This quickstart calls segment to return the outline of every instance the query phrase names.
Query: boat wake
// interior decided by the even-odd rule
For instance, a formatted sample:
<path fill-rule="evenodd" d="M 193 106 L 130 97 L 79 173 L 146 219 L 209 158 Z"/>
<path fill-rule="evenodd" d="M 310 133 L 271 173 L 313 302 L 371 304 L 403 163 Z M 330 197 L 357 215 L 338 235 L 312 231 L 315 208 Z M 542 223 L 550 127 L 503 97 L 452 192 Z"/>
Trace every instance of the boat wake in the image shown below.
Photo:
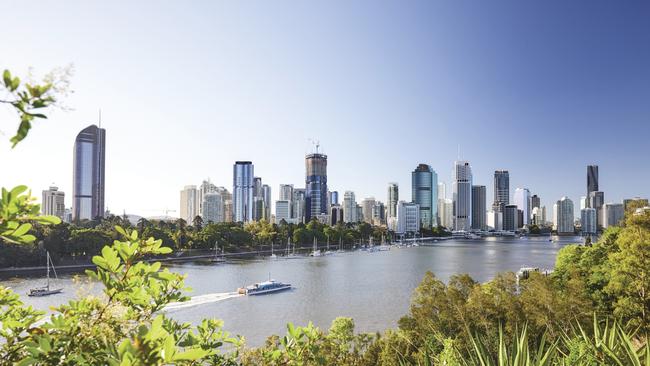
<path fill-rule="evenodd" d="M 164 309 L 164 311 L 173 311 L 191 307 L 206 304 L 222 301 L 233 298 L 245 296 L 236 292 L 228 292 L 226 293 L 215 293 L 211 294 L 199 295 L 192 297 L 189 301 L 183 302 L 176 302 L 168 304 Z"/>

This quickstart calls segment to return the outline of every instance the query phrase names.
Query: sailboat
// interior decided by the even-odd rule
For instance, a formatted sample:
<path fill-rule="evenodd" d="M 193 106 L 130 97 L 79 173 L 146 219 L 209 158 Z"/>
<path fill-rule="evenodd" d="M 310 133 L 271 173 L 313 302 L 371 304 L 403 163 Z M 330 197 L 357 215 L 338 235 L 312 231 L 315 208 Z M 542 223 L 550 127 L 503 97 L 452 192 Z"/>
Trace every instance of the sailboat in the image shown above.
<path fill-rule="evenodd" d="M 293 247 L 293 251 L 291 252 L 290 253 L 291 243 L 290 237 L 288 237 L 287 244 L 287 252 L 286 257 L 287 259 L 298 258 L 298 257 L 295 253 L 295 244 Z"/>
<path fill-rule="evenodd" d="M 327 244 L 326 251 L 322 254 L 325 255 L 330 255 L 334 253 L 330 250 L 329 235 L 327 238 Z"/>
<path fill-rule="evenodd" d="M 55 268 L 51 259 L 49 252 L 46 252 L 47 256 L 47 262 L 46 260 L 47 270 L 47 285 L 39 288 L 31 289 L 27 296 L 32 296 L 39 297 L 51 295 L 61 293 L 63 289 L 61 288 L 50 288 L 50 264 L 54 273 L 55 279 L 58 279 Z"/>
<path fill-rule="evenodd" d="M 317 249 L 317 240 L 315 236 L 314 237 L 313 246 L 313 250 L 310 256 L 317 257 L 322 255 L 321 251 Z"/>
<path fill-rule="evenodd" d="M 344 252 L 342 245 L 342 238 L 343 237 L 339 236 L 339 244 L 337 252 L 340 253 Z"/>
<path fill-rule="evenodd" d="M 211 262 L 216 263 L 222 263 L 226 261 L 224 257 L 223 256 L 219 256 L 218 243 L 218 241 L 215 241 L 215 246 L 214 251 L 215 249 L 215 255 L 211 260 Z"/>

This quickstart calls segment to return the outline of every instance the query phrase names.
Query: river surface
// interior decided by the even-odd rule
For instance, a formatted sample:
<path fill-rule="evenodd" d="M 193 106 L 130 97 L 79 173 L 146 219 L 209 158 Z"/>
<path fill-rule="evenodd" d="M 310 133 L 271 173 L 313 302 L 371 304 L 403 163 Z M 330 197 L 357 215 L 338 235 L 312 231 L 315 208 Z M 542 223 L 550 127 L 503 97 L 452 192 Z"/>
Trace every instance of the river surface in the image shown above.
<path fill-rule="evenodd" d="M 285 334 L 287 322 L 305 326 L 310 321 L 323 328 L 328 328 L 332 320 L 339 316 L 353 317 L 358 332 L 373 332 L 395 327 L 399 318 L 408 312 L 411 295 L 427 270 L 446 281 L 453 274 L 468 273 L 477 281 L 489 281 L 497 272 L 514 271 L 525 266 L 552 268 L 558 251 L 566 244 L 579 242 L 580 238 L 554 237 L 551 243 L 548 237 L 525 238 L 489 238 L 478 240 L 462 240 L 456 239 L 437 242 L 430 246 L 403 248 L 371 253 L 361 251 L 338 253 L 329 256 L 292 259 L 264 259 L 222 264 L 189 263 L 169 266 L 174 271 L 187 274 L 186 284 L 193 288 L 191 303 L 172 306 L 168 311 L 169 315 L 179 320 L 197 323 L 204 318 L 224 319 L 226 331 L 246 337 L 247 345 L 260 346 L 268 335 Z M 43 279 L 24 278 L 1 281 L 2 285 L 12 287 L 26 303 L 43 310 L 81 295 L 100 292 L 99 286 L 81 278 L 76 280 L 71 276 L 62 276 L 57 283 L 65 289 L 63 294 L 33 299 L 25 295 L 32 288 L 43 284 Z M 237 288 L 268 279 L 269 274 L 276 280 L 291 283 L 295 289 L 270 295 L 248 297 L 232 294 Z"/>

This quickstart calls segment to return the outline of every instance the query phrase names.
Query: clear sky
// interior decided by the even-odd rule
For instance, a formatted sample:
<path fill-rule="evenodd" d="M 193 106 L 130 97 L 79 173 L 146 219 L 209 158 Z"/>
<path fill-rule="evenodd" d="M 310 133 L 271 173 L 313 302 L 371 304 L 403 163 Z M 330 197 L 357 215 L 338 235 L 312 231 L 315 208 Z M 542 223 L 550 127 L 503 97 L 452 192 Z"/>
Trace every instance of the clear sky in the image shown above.
<path fill-rule="evenodd" d="M 3 1 L 0 37 L 0 66 L 24 75 L 32 65 L 38 74 L 70 63 L 74 64 L 73 95 L 65 101 L 72 111 L 56 111 L 49 120 L 37 123 L 27 140 L 12 151 L 7 140 L 18 124 L 12 111 L 0 107 L 0 138 L 1 186 L 26 183 L 38 194 L 54 181 L 66 194 L 66 207 L 72 204 L 72 146 L 77 132 L 95 121 L 100 107 L 107 132 L 106 203 L 110 211 L 159 216 L 165 208 L 178 209 L 180 188 L 209 179 L 232 190 L 232 165 L 235 160 L 253 160 L 256 174 L 272 187 L 275 201 L 280 182 L 304 186 L 304 154 L 311 150 L 308 138 L 317 138 L 329 157 L 328 176 L 330 190 L 354 190 L 359 200 L 369 195 L 385 201 L 388 181 L 400 184 L 400 198 L 410 200 L 410 172 L 420 163 L 429 163 L 448 184 L 459 144 L 462 158 L 472 163 L 475 184 L 487 184 L 488 206 L 492 200 L 493 170 L 509 169 L 512 193 L 515 187 L 527 187 L 548 206 L 565 194 L 577 203 L 586 190 L 586 164 L 600 165 L 600 185 L 608 202 L 632 196 L 650 196 L 648 146 L 650 127 L 650 1 L 428 1 L 342 1 L 64 1 Z"/>

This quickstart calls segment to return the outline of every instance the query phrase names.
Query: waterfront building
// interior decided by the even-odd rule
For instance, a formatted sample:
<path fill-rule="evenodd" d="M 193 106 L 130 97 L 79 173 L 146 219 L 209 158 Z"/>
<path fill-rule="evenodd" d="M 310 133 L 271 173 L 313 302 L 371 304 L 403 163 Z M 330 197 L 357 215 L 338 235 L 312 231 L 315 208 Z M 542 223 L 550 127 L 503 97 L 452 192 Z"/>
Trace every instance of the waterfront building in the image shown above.
<path fill-rule="evenodd" d="M 599 189 L 598 165 L 588 165 L 587 168 L 587 197 L 590 197 L 591 192 L 595 192 L 600 190 Z"/>
<path fill-rule="evenodd" d="M 263 188 L 262 177 L 253 177 L 253 212 L 252 221 L 259 221 L 264 218 L 264 214 L 265 208 L 264 207 Z"/>
<path fill-rule="evenodd" d="M 217 223 L 224 222 L 223 211 L 223 196 L 215 190 L 215 191 L 203 194 L 202 210 L 203 208 L 202 218 L 205 223 Z"/>
<path fill-rule="evenodd" d="M 248 222 L 253 220 L 254 214 L 254 167 L 251 161 L 237 161 L 233 167 L 233 220 L 236 222 Z"/>
<path fill-rule="evenodd" d="M 604 204 L 604 192 L 600 191 L 593 191 L 589 193 L 589 199 L 588 203 L 590 208 L 594 208 L 596 211 L 597 222 L 597 226 L 604 227 L 603 223 L 602 212 L 602 208 Z"/>
<path fill-rule="evenodd" d="M 65 205 L 65 196 L 64 192 L 58 190 L 58 187 L 51 185 L 48 190 L 42 190 L 42 196 L 41 213 L 44 215 L 55 216 L 64 219 L 66 210 Z"/>
<path fill-rule="evenodd" d="M 280 224 L 283 220 L 287 223 L 292 223 L 291 212 L 291 200 L 277 200 L 275 204 L 275 220 L 276 224 Z"/>
<path fill-rule="evenodd" d="M 502 231 L 503 229 L 503 212 L 501 212 L 492 210 L 487 213 L 487 223 L 488 229 L 498 231 Z"/>
<path fill-rule="evenodd" d="M 399 200 L 399 188 L 397 183 L 388 183 L 387 208 L 387 217 L 391 218 L 395 218 L 397 215 L 397 203 Z"/>
<path fill-rule="evenodd" d="M 75 140 L 74 146 L 73 165 L 73 221 L 77 222 L 81 220 L 91 220 L 104 215 L 105 172 L 106 134 L 105 129 L 100 128 L 95 125 L 91 125 L 80 131 Z"/>
<path fill-rule="evenodd" d="M 211 183 L 209 179 L 208 180 L 204 180 L 198 189 L 198 202 L 199 206 L 198 211 L 198 215 L 202 217 L 205 221 L 204 214 L 204 209 L 203 207 L 204 197 L 206 194 L 216 192 L 217 188 L 213 183 Z"/>
<path fill-rule="evenodd" d="M 364 199 L 363 199 L 361 204 L 363 212 L 363 221 L 367 223 L 372 224 L 373 220 L 373 208 L 376 202 L 374 197 L 369 197 Z"/>
<path fill-rule="evenodd" d="M 332 204 L 330 208 L 330 225 L 333 226 L 338 224 L 339 223 L 344 223 L 344 211 L 342 206 L 338 204 Z"/>
<path fill-rule="evenodd" d="M 180 218 L 186 221 L 186 223 L 191 224 L 196 216 L 199 216 L 200 202 L 199 203 L 200 197 L 199 191 L 195 185 L 187 185 L 180 193 Z"/>
<path fill-rule="evenodd" d="M 539 196 L 535 194 L 530 197 L 530 202 L 529 207 L 531 211 L 531 214 L 534 208 L 538 208 L 541 207 L 541 200 Z M 532 221 L 532 216 L 531 219 Z"/>
<path fill-rule="evenodd" d="M 441 200 L 447 199 L 446 189 L 446 185 L 445 182 L 439 182 L 438 185 L 438 200 L 443 199 Z"/>
<path fill-rule="evenodd" d="M 280 184 L 279 189 L 279 200 L 283 200 L 290 201 L 293 199 L 293 191 L 294 187 L 293 184 Z"/>
<path fill-rule="evenodd" d="M 271 188 L 269 185 L 265 184 L 263 185 L 262 186 L 262 195 L 264 203 L 264 212 L 263 219 L 267 221 L 267 222 L 271 222 L 271 213 L 272 199 Z"/>
<path fill-rule="evenodd" d="M 532 211 L 531 219 L 531 223 L 536 225 L 540 227 L 545 225 L 546 223 L 546 208 L 544 207 L 534 207 Z"/>
<path fill-rule="evenodd" d="M 510 205 L 505 205 L 503 213 L 503 230 L 510 231 L 516 231 L 519 227 L 519 213 L 518 206 L 514 204 Z"/>
<path fill-rule="evenodd" d="M 494 173 L 494 196 L 493 207 L 492 205 L 494 211 L 502 212 L 505 207 L 505 205 L 509 204 L 509 171 L 505 170 L 496 170 Z"/>
<path fill-rule="evenodd" d="M 421 227 L 429 229 L 433 226 L 437 226 L 437 175 L 428 164 L 419 164 L 417 168 L 412 173 L 412 202 L 417 203 L 420 209 L 420 213 Z"/>
<path fill-rule="evenodd" d="M 339 205 L 338 191 L 333 191 L 329 192 L 329 199 L 330 205 Z"/>
<path fill-rule="evenodd" d="M 443 226 L 450 230 L 453 230 L 454 220 L 453 212 L 454 208 L 454 203 L 452 199 L 445 199 L 444 202 L 444 217 Z"/>
<path fill-rule="evenodd" d="M 327 178 L 327 155 L 316 152 L 311 154 L 306 155 L 305 162 L 306 171 L 305 186 L 305 222 L 309 222 L 314 217 L 328 215 L 328 210 L 327 203 L 328 199 Z"/>
<path fill-rule="evenodd" d="M 558 235 L 565 234 L 572 234 L 575 232 L 574 223 L 574 206 L 572 200 L 565 196 L 560 199 L 556 203 L 554 207 L 555 215 L 554 219 Z"/>
<path fill-rule="evenodd" d="M 363 209 L 361 205 L 357 204 L 356 206 L 357 218 L 358 221 L 356 222 L 363 222 L 364 220 Z"/>
<path fill-rule="evenodd" d="M 385 206 L 383 202 L 379 201 L 375 201 L 375 204 L 373 205 L 371 214 L 372 218 L 372 224 L 376 226 L 381 226 L 386 224 L 385 213 Z"/>
<path fill-rule="evenodd" d="M 399 201 L 397 207 L 397 228 L 396 233 L 403 235 L 410 235 L 418 234 L 420 229 L 421 222 L 420 213 L 422 212 L 416 203 L 410 203 L 403 201 Z"/>
<path fill-rule="evenodd" d="M 516 188 L 513 199 L 514 203 L 518 208 L 518 209 L 522 211 L 522 219 L 519 223 L 520 227 L 530 224 L 530 191 L 526 188 Z"/>
<path fill-rule="evenodd" d="M 354 223 L 358 222 L 357 209 L 357 205 L 355 197 L 355 193 L 351 191 L 347 191 L 344 193 L 343 208 L 343 214 L 344 216 L 343 221 L 346 223 Z"/>
<path fill-rule="evenodd" d="M 305 216 L 306 198 L 305 200 L 306 193 L 305 189 L 301 188 L 294 188 L 293 192 L 294 196 L 293 197 L 292 208 L 293 218 L 296 223 L 305 223 Z"/>
<path fill-rule="evenodd" d="M 453 186 L 454 208 L 454 230 L 459 231 L 468 231 L 471 229 L 472 213 L 472 173 L 470 164 L 466 161 L 456 161 L 454 165 L 454 181 Z"/>
<path fill-rule="evenodd" d="M 596 234 L 597 232 L 596 213 L 596 209 L 592 208 L 585 208 L 581 210 L 581 230 L 583 235 L 589 235 Z"/>
<path fill-rule="evenodd" d="M 472 217 L 471 226 L 472 230 L 487 230 L 486 217 L 486 186 L 482 185 L 472 185 Z"/>
<path fill-rule="evenodd" d="M 608 203 L 603 206 L 602 211 L 603 219 L 603 227 L 606 228 L 612 226 L 619 226 L 624 219 L 625 210 L 624 212 L 624 205 L 620 203 Z"/>

